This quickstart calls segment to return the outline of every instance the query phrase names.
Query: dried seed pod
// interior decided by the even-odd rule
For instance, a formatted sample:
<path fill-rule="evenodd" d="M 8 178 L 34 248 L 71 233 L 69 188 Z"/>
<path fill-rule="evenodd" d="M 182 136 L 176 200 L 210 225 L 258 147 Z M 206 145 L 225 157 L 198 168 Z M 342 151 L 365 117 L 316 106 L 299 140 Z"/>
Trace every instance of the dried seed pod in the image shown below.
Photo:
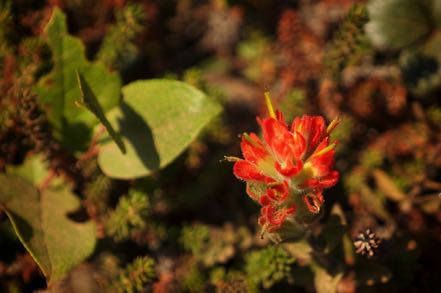
<path fill-rule="evenodd" d="M 373 257 L 381 242 L 381 238 L 380 240 L 375 233 L 369 229 L 367 229 L 363 232 L 359 233 L 357 237 L 354 242 L 354 246 L 356 247 L 356 253 L 363 255 L 367 255 L 369 257 Z"/>

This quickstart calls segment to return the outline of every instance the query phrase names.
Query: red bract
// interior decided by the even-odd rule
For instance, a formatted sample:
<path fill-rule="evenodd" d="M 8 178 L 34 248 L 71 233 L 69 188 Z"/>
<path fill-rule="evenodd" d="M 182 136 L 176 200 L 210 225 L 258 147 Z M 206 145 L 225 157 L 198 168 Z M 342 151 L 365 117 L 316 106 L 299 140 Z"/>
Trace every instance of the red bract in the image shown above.
<path fill-rule="evenodd" d="M 262 206 L 259 222 L 267 232 L 274 232 L 280 230 L 287 218 L 296 219 L 296 209 L 300 205 L 307 211 L 313 214 L 318 214 L 324 201 L 322 194 L 323 189 L 333 186 L 337 183 L 339 176 L 338 172 L 333 170 L 336 142 L 330 142 L 330 133 L 338 124 L 340 120 L 336 119 L 327 126 L 322 116 L 311 116 L 305 115 L 295 118 L 290 129 L 286 123 L 282 113 L 278 111 L 274 112 L 268 96 L 266 94 L 266 99 L 270 117 L 266 118 L 256 118 L 262 129 L 263 140 L 253 133 L 242 135 L 241 147 L 243 159 L 235 159 L 233 171 L 236 177 L 247 182 L 247 194 Z M 300 218 L 298 222 L 305 223 Z"/>

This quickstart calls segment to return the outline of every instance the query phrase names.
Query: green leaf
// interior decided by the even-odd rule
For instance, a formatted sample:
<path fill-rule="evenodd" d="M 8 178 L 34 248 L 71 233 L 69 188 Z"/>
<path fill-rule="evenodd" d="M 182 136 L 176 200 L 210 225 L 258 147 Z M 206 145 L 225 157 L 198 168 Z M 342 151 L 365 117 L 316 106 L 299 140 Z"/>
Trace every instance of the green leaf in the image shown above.
<path fill-rule="evenodd" d="M 115 130 L 119 132 L 127 149 L 127 154 L 122 154 L 114 143 L 107 141 L 102 145 L 98 158 L 99 164 L 105 174 L 113 178 L 130 179 L 145 176 L 165 166 L 171 162 L 193 141 L 201 130 L 221 109 L 217 103 L 207 97 L 200 91 L 182 82 L 171 80 L 161 80 L 138 81 L 123 87 L 124 100 L 120 107 L 109 113 L 108 118 Z"/>
<path fill-rule="evenodd" d="M 45 29 L 48 44 L 52 52 L 53 68 L 51 72 L 39 80 L 36 90 L 47 113 L 48 118 L 54 129 L 54 136 L 66 147 L 72 150 L 80 150 L 86 148 L 92 133 L 93 127 L 97 122 L 93 114 L 75 105 L 81 94 L 77 84 L 76 71 L 80 72 L 89 83 L 104 111 L 108 111 L 119 103 L 119 95 L 121 84 L 118 74 L 109 72 L 101 63 L 91 63 L 86 59 L 84 46 L 80 40 L 67 34 L 66 18 L 60 9 L 54 8 L 52 16 Z"/>
<path fill-rule="evenodd" d="M 16 175 L 24 178 L 36 186 L 40 184 L 48 175 L 48 169 L 46 164 L 43 160 L 41 155 L 35 155 L 31 156 L 28 156 L 21 165 L 15 166 L 6 166 L 7 174 L 12 175 Z"/>
<path fill-rule="evenodd" d="M 304 262 L 310 262 L 312 258 L 313 249 L 310 245 L 306 240 L 301 240 L 301 241 L 289 243 L 284 243 L 283 246 L 285 249 L 291 256 Z"/>
<path fill-rule="evenodd" d="M 77 76 L 78 84 L 81 92 L 82 102 L 97 118 L 104 126 L 110 135 L 121 151 L 123 153 L 125 153 L 125 147 L 119 135 L 115 131 L 105 116 L 105 114 L 96 97 L 89 85 L 80 72 L 76 72 Z"/>
<path fill-rule="evenodd" d="M 314 278 L 314 283 L 316 292 L 321 293 L 332 293 L 337 292 L 337 288 L 340 281 L 343 276 L 343 273 L 336 273 L 335 275 L 331 275 L 331 274 L 327 272 L 325 268 L 318 266 L 313 266 L 313 269 L 315 273 Z"/>
<path fill-rule="evenodd" d="M 42 270 L 48 281 L 49 285 L 59 280 L 76 265 L 80 263 L 93 252 L 96 240 L 95 233 L 95 226 L 92 222 L 80 223 L 68 219 L 68 213 L 74 212 L 79 206 L 79 200 L 65 187 L 51 187 L 40 192 L 29 182 L 25 179 L 14 175 L 8 176 L 0 174 L 0 206 L 4 208 L 20 240 Z"/>
<path fill-rule="evenodd" d="M 380 169 L 375 169 L 371 172 L 377 184 L 378 188 L 382 191 L 385 196 L 394 201 L 399 202 L 406 200 L 406 196 L 403 191 L 400 190 L 393 180 L 387 173 Z"/>
<path fill-rule="evenodd" d="M 41 154 L 34 154 L 26 157 L 24 161 L 21 165 L 14 165 L 6 166 L 6 173 L 9 175 L 16 175 L 21 177 L 25 179 L 31 183 L 35 186 L 38 186 L 44 182 L 48 177 L 52 176 L 49 172 L 48 163 Z M 50 186 L 58 186 L 66 183 L 62 177 L 57 176 L 52 178 L 50 182 Z"/>
<path fill-rule="evenodd" d="M 432 27 L 432 17 L 430 14 L 431 1 L 425 0 L 373 0 L 368 5 L 368 9 L 370 20 L 366 27 L 366 31 L 374 46 L 383 49 L 400 49 L 414 44 L 424 39 L 431 33 Z"/>

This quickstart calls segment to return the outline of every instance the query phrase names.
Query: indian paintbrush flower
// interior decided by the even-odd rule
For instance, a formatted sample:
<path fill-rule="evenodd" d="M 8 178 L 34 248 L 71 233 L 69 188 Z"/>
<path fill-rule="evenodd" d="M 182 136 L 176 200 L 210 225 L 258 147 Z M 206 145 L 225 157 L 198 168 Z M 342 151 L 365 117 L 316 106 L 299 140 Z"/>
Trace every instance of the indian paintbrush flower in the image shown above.
<path fill-rule="evenodd" d="M 232 157 L 225 157 L 230 161 L 234 161 L 233 173 L 236 177 L 247 182 L 246 193 L 261 206 L 261 213 L 258 221 L 262 228 L 262 233 L 267 233 L 271 239 L 277 242 L 283 240 L 302 236 L 309 226 L 320 217 L 324 201 L 323 190 L 337 184 L 339 173 L 333 169 L 336 142 L 330 142 L 330 133 L 340 123 L 338 118 L 332 121 L 327 127 L 323 117 L 305 115 L 295 118 L 291 125 L 286 124 L 282 113 L 274 110 L 268 93 L 264 93 L 269 114 L 268 118 L 256 118 L 262 130 L 263 140 L 254 133 L 243 133 L 241 143 L 243 159 Z"/>

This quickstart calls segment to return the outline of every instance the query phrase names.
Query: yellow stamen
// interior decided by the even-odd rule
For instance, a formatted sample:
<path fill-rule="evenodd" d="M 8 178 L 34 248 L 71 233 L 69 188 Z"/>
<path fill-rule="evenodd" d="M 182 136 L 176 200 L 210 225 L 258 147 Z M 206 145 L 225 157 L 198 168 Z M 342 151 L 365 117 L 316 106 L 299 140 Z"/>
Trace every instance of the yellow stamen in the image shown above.
<path fill-rule="evenodd" d="M 341 120 L 340 116 L 337 116 L 328 126 L 326 131 L 328 135 L 334 130 L 332 129 L 335 129 L 341 121 Z"/>
<path fill-rule="evenodd" d="M 274 110 L 271 100 L 270 94 L 267 90 L 264 94 L 265 98 L 266 105 L 268 110 L 269 114 L 270 117 L 276 119 L 275 111 Z"/>
<path fill-rule="evenodd" d="M 337 143 L 332 143 L 325 148 L 321 150 L 313 155 L 315 157 L 320 156 L 330 151 L 335 148 L 336 144 Z"/>
<path fill-rule="evenodd" d="M 243 136 L 245 139 L 246 140 L 254 146 L 257 147 L 259 147 L 258 143 L 251 138 L 249 134 L 245 133 L 243 133 Z"/>
<path fill-rule="evenodd" d="M 230 162 L 235 162 L 243 160 L 237 157 L 229 156 L 228 156 L 224 156 L 224 160 Z"/>

